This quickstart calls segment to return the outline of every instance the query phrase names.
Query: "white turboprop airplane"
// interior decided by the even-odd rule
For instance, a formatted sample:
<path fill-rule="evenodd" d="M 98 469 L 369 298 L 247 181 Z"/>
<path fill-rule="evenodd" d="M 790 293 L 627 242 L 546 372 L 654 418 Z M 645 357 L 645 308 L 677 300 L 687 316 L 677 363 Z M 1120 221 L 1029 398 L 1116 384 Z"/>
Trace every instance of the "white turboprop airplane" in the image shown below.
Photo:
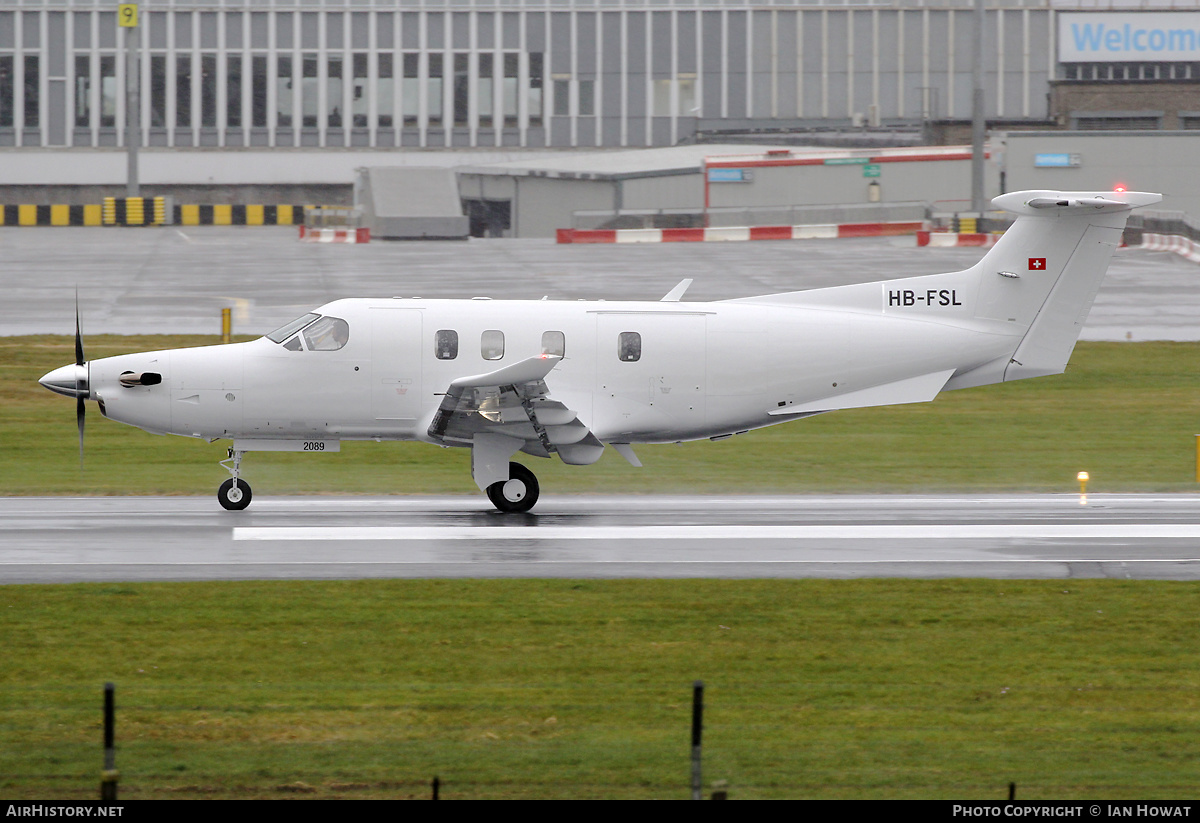
<path fill-rule="evenodd" d="M 84 399 L 96 400 L 104 416 L 155 433 L 234 441 L 224 465 L 232 475 L 217 492 L 222 507 L 239 511 L 251 502 L 251 488 L 240 476 L 240 462 L 248 451 L 338 451 L 342 440 L 413 440 L 472 449 L 472 478 L 501 512 L 528 512 L 540 494 L 534 473 L 509 459 L 518 452 L 577 465 L 596 463 L 608 444 L 636 467 L 632 444 L 714 439 L 838 409 L 931 401 L 939 392 L 1063 372 L 1131 210 L 1161 200 L 1152 193 L 1023 191 L 999 196 L 992 204 L 1019 217 L 981 261 L 965 271 L 705 303 L 682 302 L 686 279 L 658 302 L 347 299 L 333 301 L 253 342 L 125 355 L 85 362 L 76 315 L 76 363 L 52 371 L 39 381 L 50 390 L 75 398 L 82 451 Z"/>

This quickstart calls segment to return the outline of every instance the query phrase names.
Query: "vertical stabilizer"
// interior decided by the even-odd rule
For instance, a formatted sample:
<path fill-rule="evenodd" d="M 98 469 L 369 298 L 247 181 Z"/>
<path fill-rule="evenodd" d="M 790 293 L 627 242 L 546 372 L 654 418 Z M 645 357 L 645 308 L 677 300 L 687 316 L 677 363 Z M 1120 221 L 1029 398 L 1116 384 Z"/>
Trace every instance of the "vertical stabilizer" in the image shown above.
<path fill-rule="evenodd" d="M 1159 201 L 1162 195 L 1136 192 L 1071 193 L 1034 191 L 1013 193 L 996 198 L 993 205 L 1018 214 L 1016 223 L 980 263 L 980 295 L 976 316 L 1016 322 L 1027 329 L 1004 372 L 1004 381 L 1063 373 L 1133 208 Z"/>

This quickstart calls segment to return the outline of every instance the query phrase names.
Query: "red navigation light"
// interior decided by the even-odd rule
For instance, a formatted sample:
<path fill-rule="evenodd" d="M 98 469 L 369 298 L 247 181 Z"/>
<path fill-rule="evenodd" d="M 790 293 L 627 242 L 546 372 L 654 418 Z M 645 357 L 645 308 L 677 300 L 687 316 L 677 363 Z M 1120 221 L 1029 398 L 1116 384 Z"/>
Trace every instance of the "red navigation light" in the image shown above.
<path fill-rule="evenodd" d="M 1123 192 L 1127 191 L 1127 187 L 1123 184 L 1118 184 L 1114 186 L 1114 192 Z"/>

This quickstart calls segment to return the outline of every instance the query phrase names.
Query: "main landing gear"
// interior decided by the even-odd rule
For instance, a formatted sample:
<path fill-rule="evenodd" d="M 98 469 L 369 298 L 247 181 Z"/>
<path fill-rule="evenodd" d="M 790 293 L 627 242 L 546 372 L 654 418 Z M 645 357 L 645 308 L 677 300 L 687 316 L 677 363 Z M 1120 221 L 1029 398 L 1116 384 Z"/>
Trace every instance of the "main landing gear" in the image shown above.
<path fill-rule="evenodd" d="M 486 490 L 488 498 L 499 511 L 507 513 L 519 513 L 528 512 L 537 502 L 539 495 L 539 486 L 535 475 L 521 464 L 510 462 L 509 467 L 510 480 L 492 483 Z"/>
<path fill-rule="evenodd" d="M 240 462 L 246 452 L 230 449 L 226 460 L 220 462 L 233 476 L 220 485 L 217 495 L 221 506 L 227 510 L 234 511 L 244 510 L 250 503 L 252 499 L 252 491 L 250 485 L 239 478 Z"/>

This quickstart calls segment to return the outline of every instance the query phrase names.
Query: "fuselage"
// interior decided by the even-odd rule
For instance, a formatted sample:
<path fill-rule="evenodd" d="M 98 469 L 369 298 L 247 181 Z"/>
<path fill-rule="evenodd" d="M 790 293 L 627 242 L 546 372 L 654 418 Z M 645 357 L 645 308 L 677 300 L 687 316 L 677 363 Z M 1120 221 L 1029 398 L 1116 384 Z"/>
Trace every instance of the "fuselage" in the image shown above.
<path fill-rule="evenodd" d="M 314 309 L 314 315 L 345 321 L 345 340 L 307 340 L 303 332 L 238 344 L 122 355 L 88 363 L 90 392 L 107 417 L 154 432 L 206 438 L 310 440 L 373 439 L 429 440 L 429 424 L 452 380 L 485 372 L 545 352 L 563 356 L 545 381 L 552 398 L 570 407 L 601 441 L 626 443 L 679 441 L 722 436 L 810 414 L 821 399 L 933 372 L 964 372 L 1012 351 L 1013 335 L 984 330 L 948 311 L 938 323 L 923 315 L 810 307 L 731 301 L 704 303 L 378 299 L 346 299 Z M 162 375 L 159 385 L 121 385 L 122 373 Z"/>

